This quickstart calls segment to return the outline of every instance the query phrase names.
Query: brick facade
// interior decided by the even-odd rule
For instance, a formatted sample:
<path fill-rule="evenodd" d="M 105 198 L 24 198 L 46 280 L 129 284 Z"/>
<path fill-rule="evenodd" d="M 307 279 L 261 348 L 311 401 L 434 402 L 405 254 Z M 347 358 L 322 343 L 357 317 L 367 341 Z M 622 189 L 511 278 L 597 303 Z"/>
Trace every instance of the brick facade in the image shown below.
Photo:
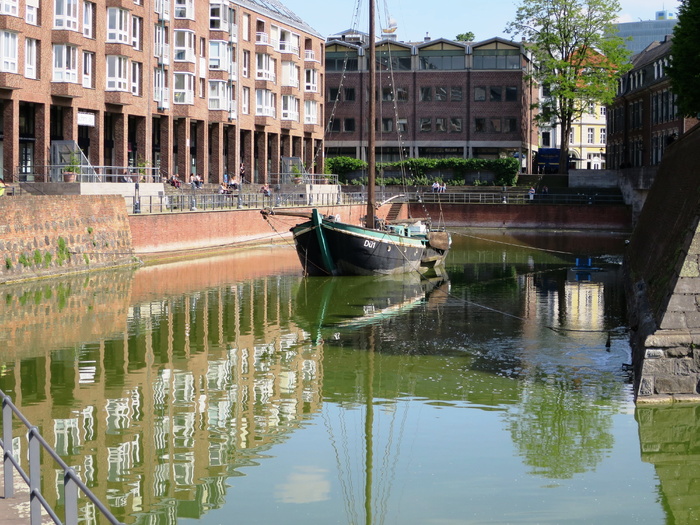
<path fill-rule="evenodd" d="M 16 47 L 16 63 L 1 62 L 0 91 L 2 125 L 2 161 L 6 180 L 42 180 L 49 176 L 51 142 L 60 140 L 77 142 L 94 167 L 122 167 L 143 164 L 160 168 L 159 174 L 187 179 L 194 172 L 208 182 L 222 182 L 225 173 L 234 178 L 241 163 L 245 165 L 245 178 L 252 182 L 275 182 L 282 154 L 302 157 L 309 170 L 322 169 L 323 109 L 322 105 L 324 41 L 296 16 L 252 0 L 205 2 L 190 0 L 43 1 L 36 11 L 31 0 L 9 0 L 16 8 L 16 13 L 0 15 L 0 30 Z M 296 100 L 297 112 L 282 115 L 283 94 Z M 317 82 L 311 86 L 304 85 L 305 71 L 315 71 Z M 283 73 L 283 68 L 297 71 L 296 77 Z M 306 114 L 304 108 L 315 109 L 314 115 Z"/>

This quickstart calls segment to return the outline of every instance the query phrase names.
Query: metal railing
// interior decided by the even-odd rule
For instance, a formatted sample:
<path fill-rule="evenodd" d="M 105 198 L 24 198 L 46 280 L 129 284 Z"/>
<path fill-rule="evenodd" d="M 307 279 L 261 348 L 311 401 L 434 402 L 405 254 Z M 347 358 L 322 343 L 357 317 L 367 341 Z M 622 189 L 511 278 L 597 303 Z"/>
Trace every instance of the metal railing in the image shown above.
<path fill-rule="evenodd" d="M 163 182 L 160 167 L 146 167 L 128 166 L 124 167 L 112 166 L 100 166 L 84 165 L 73 167 L 74 171 L 68 172 L 66 165 L 41 165 L 32 167 L 30 171 L 18 166 L 17 177 L 20 182 L 72 182 L 95 183 L 109 183 L 136 182 L 153 183 Z"/>
<path fill-rule="evenodd" d="M 40 525 L 42 520 L 42 507 L 56 524 L 77 525 L 79 521 L 78 500 L 81 491 L 109 522 L 115 525 L 122 525 L 108 509 L 79 478 L 75 471 L 64 462 L 40 434 L 38 428 L 29 422 L 4 392 L 0 391 L 0 398 L 2 398 L 2 422 L 3 428 L 1 445 L 3 449 L 3 462 L 4 498 L 11 498 L 14 494 L 14 470 L 20 475 L 29 488 L 30 508 L 30 525 Z M 64 518 L 62 521 L 41 493 L 41 454 L 42 448 L 63 471 Z M 13 451 L 13 415 L 27 427 L 27 442 L 29 473 L 25 472 Z"/>

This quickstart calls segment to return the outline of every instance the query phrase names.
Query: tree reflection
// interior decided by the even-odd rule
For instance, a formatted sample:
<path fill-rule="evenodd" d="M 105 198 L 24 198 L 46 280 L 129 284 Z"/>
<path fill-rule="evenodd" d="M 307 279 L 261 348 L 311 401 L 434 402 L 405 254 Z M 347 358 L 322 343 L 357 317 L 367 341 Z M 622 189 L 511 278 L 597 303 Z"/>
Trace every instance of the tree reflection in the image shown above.
<path fill-rule="evenodd" d="M 526 464 L 532 467 L 532 473 L 549 479 L 569 479 L 576 474 L 592 470 L 602 461 L 605 452 L 613 446 L 612 423 L 612 409 L 608 411 L 591 404 L 591 398 L 581 393 L 581 384 L 562 373 L 537 378 L 524 383 L 522 391 L 523 401 L 509 411 L 508 422 L 513 442 Z"/>

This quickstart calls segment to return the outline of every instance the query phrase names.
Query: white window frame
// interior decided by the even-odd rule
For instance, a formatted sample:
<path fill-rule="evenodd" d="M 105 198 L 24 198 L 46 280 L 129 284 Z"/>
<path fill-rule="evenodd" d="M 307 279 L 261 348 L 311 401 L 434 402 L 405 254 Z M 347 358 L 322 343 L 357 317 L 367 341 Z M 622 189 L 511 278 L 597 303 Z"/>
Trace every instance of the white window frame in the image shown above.
<path fill-rule="evenodd" d="M 219 40 L 209 40 L 209 59 L 208 68 L 212 70 L 228 71 L 228 65 L 231 61 L 231 50 L 228 42 Z"/>
<path fill-rule="evenodd" d="M 304 103 L 305 112 L 304 110 L 304 124 L 318 124 L 318 102 L 311 100 L 306 100 Z"/>
<path fill-rule="evenodd" d="M 600 144 L 606 144 L 607 135 L 607 131 L 605 127 L 604 127 L 600 129 L 600 135 L 599 133 L 600 139 Z"/>
<path fill-rule="evenodd" d="M 595 142 L 595 128 L 591 127 L 587 128 L 587 143 L 590 144 L 594 144 Z"/>
<path fill-rule="evenodd" d="M 52 50 L 52 58 L 53 62 L 52 73 L 52 82 L 63 82 L 78 83 L 78 48 L 75 46 L 60 44 L 54 44 Z"/>
<path fill-rule="evenodd" d="M 83 54 L 82 79 L 82 86 L 85 88 L 94 88 L 94 75 L 95 53 L 84 51 Z"/>
<path fill-rule="evenodd" d="M 77 31 L 78 29 L 78 0 L 54 0 L 54 10 L 53 29 L 65 29 Z"/>
<path fill-rule="evenodd" d="M 284 61 L 282 64 L 282 75 L 281 82 L 282 86 L 288 86 L 297 88 L 299 87 L 300 69 L 294 62 Z"/>
<path fill-rule="evenodd" d="M 139 50 L 143 49 L 142 48 L 143 18 L 136 16 L 132 16 L 131 21 L 131 44 L 134 49 Z"/>
<path fill-rule="evenodd" d="M 176 62 L 187 62 L 194 63 L 196 56 L 196 36 L 195 31 L 176 29 L 173 36 L 174 42 L 174 53 L 173 60 Z"/>
<path fill-rule="evenodd" d="M 142 74 L 143 68 L 141 62 L 132 61 L 130 71 L 130 90 L 133 95 L 138 96 L 142 96 Z"/>
<path fill-rule="evenodd" d="M 241 111 L 244 114 L 249 114 L 250 110 L 250 88 L 244 86 L 242 90 Z"/>
<path fill-rule="evenodd" d="M 106 80 L 105 91 L 129 91 L 129 61 L 126 56 L 118 55 L 108 55 L 105 57 L 106 69 Z"/>
<path fill-rule="evenodd" d="M 169 91 L 167 87 L 167 80 L 166 71 L 160 67 L 154 68 L 153 83 L 154 88 L 153 97 L 155 102 L 157 102 L 158 106 L 162 108 L 170 108 Z"/>
<path fill-rule="evenodd" d="M 256 53 L 256 80 L 262 80 L 275 82 L 276 80 L 275 68 L 276 62 L 270 55 L 263 53 Z"/>
<path fill-rule="evenodd" d="M 276 117 L 276 93 L 267 89 L 256 89 L 256 106 L 255 115 L 257 116 Z"/>
<path fill-rule="evenodd" d="M 38 25 L 39 0 L 26 0 L 25 7 L 25 20 L 27 24 L 34 25 Z"/>
<path fill-rule="evenodd" d="M 194 103 L 195 83 L 195 75 L 190 73 L 182 72 L 176 72 L 173 74 L 173 78 L 174 86 L 173 84 L 174 102 L 176 104 L 188 104 L 190 105 Z"/>
<path fill-rule="evenodd" d="M 305 92 L 318 92 L 318 71 L 314 69 L 305 69 Z"/>
<path fill-rule="evenodd" d="M 228 2 L 221 0 L 210 0 L 210 21 L 209 26 L 210 30 L 224 31 L 228 30 L 228 14 L 229 16 Z"/>
<path fill-rule="evenodd" d="M 229 106 L 227 103 L 227 95 L 231 90 L 227 90 L 228 84 L 226 81 L 220 80 L 208 80 L 208 109 L 213 110 L 228 110 Z"/>
<path fill-rule="evenodd" d="M 115 43 L 130 44 L 129 18 L 130 12 L 125 9 L 113 7 L 109 7 L 107 10 L 107 18 L 106 23 L 107 27 L 106 32 L 106 41 L 109 43 Z"/>
<path fill-rule="evenodd" d="M 18 0 L 0 0 L 0 14 L 5 15 L 18 16 Z"/>
<path fill-rule="evenodd" d="M 24 77 L 32 79 L 37 79 L 37 72 L 38 40 L 30 38 L 25 38 L 25 56 Z"/>
<path fill-rule="evenodd" d="M 282 106 L 281 119 L 284 120 L 294 121 L 298 122 L 300 117 L 299 108 L 300 110 L 300 103 L 299 98 L 292 95 L 282 95 Z"/>
<path fill-rule="evenodd" d="M 5 72 L 14 73 L 18 73 L 18 35 L 17 33 L 5 30 L 0 32 L 0 71 Z"/>
<path fill-rule="evenodd" d="M 250 65 L 250 52 L 246 50 L 243 51 L 243 56 L 242 75 L 245 79 L 249 77 Z"/>
<path fill-rule="evenodd" d="M 91 2 L 83 2 L 83 35 L 88 38 L 94 38 L 94 29 L 93 24 L 94 12 L 95 4 Z"/>
<path fill-rule="evenodd" d="M 174 18 L 179 19 L 187 19 L 194 20 L 194 0 L 174 0 Z"/>

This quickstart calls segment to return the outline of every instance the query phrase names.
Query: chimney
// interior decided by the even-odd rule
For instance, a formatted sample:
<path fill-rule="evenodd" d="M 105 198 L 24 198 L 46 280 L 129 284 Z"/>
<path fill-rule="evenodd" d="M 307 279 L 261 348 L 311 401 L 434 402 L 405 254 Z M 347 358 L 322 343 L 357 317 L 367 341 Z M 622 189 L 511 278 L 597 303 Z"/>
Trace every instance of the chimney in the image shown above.
<path fill-rule="evenodd" d="M 424 42 L 429 42 L 431 39 L 428 32 L 426 32 L 426 34 L 424 38 Z"/>

